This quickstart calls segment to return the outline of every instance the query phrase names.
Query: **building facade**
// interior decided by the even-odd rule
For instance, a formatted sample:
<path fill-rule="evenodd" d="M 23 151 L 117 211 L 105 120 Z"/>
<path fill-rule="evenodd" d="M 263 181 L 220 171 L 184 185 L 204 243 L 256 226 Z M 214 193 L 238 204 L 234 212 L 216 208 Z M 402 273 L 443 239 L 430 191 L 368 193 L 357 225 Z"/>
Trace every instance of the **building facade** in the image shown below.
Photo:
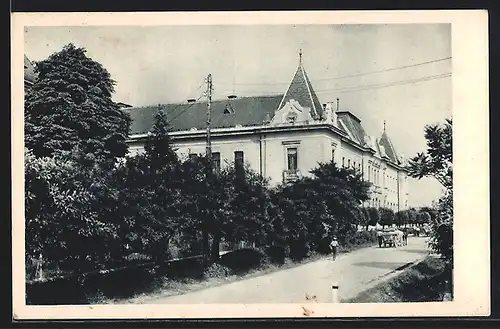
<path fill-rule="evenodd" d="M 362 173 L 364 179 L 372 183 L 371 197 L 366 206 L 385 207 L 396 211 L 408 208 L 408 184 L 404 158 L 396 154 L 393 144 L 385 130 L 378 139 L 367 135 L 358 117 L 350 111 L 339 109 L 339 102 L 322 104 L 319 100 L 301 62 L 284 95 L 234 98 L 212 101 L 211 106 L 211 138 L 213 162 L 216 169 L 238 162 L 244 162 L 275 184 L 292 181 L 302 176 L 310 175 L 309 171 L 320 163 L 333 161 L 339 166 L 355 168 Z M 147 107 L 135 107 L 122 109 L 130 114 L 132 120 L 129 147 L 130 155 L 143 151 L 145 141 L 154 122 L 154 116 L 160 109 L 165 110 L 170 121 L 172 140 L 179 156 L 185 158 L 192 154 L 203 154 L 206 150 L 206 119 L 207 103 L 189 101 L 184 103 Z"/>

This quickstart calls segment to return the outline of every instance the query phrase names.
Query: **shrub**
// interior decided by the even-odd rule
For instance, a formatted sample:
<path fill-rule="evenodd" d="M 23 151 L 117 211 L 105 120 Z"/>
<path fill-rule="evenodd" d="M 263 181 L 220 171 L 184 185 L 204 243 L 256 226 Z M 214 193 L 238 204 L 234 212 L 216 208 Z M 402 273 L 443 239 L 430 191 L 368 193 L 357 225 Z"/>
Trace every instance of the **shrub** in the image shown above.
<path fill-rule="evenodd" d="M 282 265 L 285 263 L 286 253 L 286 248 L 282 246 L 274 245 L 266 248 L 265 248 L 264 252 L 268 259 L 269 259 L 270 263 L 275 264 Z"/>
<path fill-rule="evenodd" d="M 237 274 L 241 274 L 249 271 L 253 269 L 261 267 L 269 263 L 269 258 L 265 254 L 265 253 L 259 250 L 251 248 L 247 248 L 243 249 L 239 249 L 235 251 L 225 254 L 221 256 L 217 263 L 221 265 L 230 269 L 233 273 Z"/>
<path fill-rule="evenodd" d="M 330 243 L 331 241 L 327 238 L 323 238 L 319 243 L 315 251 L 320 254 L 324 254 L 323 255 L 331 253 Z"/>
<path fill-rule="evenodd" d="M 294 240 L 289 241 L 289 256 L 292 260 L 296 261 L 300 261 L 309 256 L 310 250 L 308 243 L 304 240 L 303 240 L 296 239 Z"/>
<path fill-rule="evenodd" d="M 227 277 L 233 274 L 231 269 L 223 265 L 216 263 L 214 263 L 204 270 L 204 276 L 207 278 L 220 278 Z"/>

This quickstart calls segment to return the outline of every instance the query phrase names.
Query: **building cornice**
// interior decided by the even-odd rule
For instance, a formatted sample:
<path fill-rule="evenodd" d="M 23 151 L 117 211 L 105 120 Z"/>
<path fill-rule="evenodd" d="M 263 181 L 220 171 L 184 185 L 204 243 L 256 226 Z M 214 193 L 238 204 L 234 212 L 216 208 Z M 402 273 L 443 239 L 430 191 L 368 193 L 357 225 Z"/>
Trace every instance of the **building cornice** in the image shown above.
<path fill-rule="evenodd" d="M 246 136 L 258 133 L 267 133 L 294 132 L 322 130 L 327 130 L 336 134 L 342 138 L 346 135 L 339 129 L 332 125 L 324 123 L 313 123 L 311 124 L 291 124 L 275 125 L 271 126 L 267 125 L 238 127 L 220 128 L 211 129 L 211 136 L 214 137 L 239 136 Z M 206 137 L 206 129 L 194 130 L 174 131 L 169 133 L 169 134 L 173 140 L 193 139 L 204 138 Z M 134 134 L 129 136 L 128 142 L 135 142 L 145 140 L 148 136 L 147 132 L 142 134 Z"/>

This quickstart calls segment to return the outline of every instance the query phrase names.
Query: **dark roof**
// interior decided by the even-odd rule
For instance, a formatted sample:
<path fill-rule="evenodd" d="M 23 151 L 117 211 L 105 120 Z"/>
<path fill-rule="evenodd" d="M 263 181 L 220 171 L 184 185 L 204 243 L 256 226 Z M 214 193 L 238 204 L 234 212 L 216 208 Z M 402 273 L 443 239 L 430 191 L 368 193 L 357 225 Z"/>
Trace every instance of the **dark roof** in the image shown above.
<path fill-rule="evenodd" d="M 24 55 L 24 80 L 25 80 L 32 83 L 34 82 L 36 78 L 35 69 L 33 65 L 26 55 Z"/>
<path fill-rule="evenodd" d="M 280 108 L 284 105 L 290 100 L 293 99 L 298 102 L 302 106 L 311 108 L 311 116 L 315 119 L 320 119 L 323 113 L 323 109 L 321 104 L 304 69 L 301 63 L 298 68 L 293 78 L 289 87 L 280 104 Z"/>
<path fill-rule="evenodd" d="M 342 122 L 352 135 L 355 139 L 355 141 L 361 145 L 365 145 L 365 139 L 366 133 L 361 124 L 360 120 L 349 111 L 337 111 L 338 120 Z M 346 130 L 341 126 L 343 130 Z"/>
<path fill-rule="evenodd" d="M 211 128 L 222 128 L 233 127 L 237 125 L 246 126 L 250 126 L 261 125 L 267 119 L 266 116 L 269 112 L 269 120 L 273 117 L 283 96 L 282 95 L 268 96 L 245 97 L 228 100 L 216 100 L 212 101 L 211 110 Z M 191 128 L 202 129 L 206 129 L 207 109 L 207 101 L 202 102 L 169 104 L 141 107 L 123 108 L 122 110 L 130 114 L 132 120 L 130 134 L 140 134 L 147 133 L 153 125 L 155 115 L 160 108 L 166 111 L 168 120 L 170 120 L 170 127 L 172 131 L 179 131 L 190 130 Z M 227 107 L 229 110 L 230 114 L 223 114 Z"/>
<path fill-rule="evenodd" d="M 399 163 L 399 161 L 396 154 L 397 154 L 394 148 L 392 143 L 389 138 L 386 132 L 387 131 L 384 131 L 379 141 L 380 145 L 384 147 L 386 155 L 388 156 L 390 160 L 396 163 Z"/>

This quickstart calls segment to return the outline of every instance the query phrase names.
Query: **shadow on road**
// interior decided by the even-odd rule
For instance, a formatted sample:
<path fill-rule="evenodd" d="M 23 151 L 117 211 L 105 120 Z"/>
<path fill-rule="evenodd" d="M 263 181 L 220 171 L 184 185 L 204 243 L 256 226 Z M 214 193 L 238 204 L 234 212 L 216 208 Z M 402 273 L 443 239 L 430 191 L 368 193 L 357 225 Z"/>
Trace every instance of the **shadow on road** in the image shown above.
<path fill-rule="evenodd" d="M 360 262 L 352 264 L 355 266 L 375 267 L 376 268 L 388 269 L 392 270 L 393 269 L 397 269 L 408 266 L 407 265 L 407 263 L 402 263 L 384 262 Z"/>
<path fill-rule="evenodd" d="M 429 254 L 429 251 L 425 250 L 417 249 L 404 249 L 404 252 L 420 254 L 425 255 L 425 254 Z"/>

